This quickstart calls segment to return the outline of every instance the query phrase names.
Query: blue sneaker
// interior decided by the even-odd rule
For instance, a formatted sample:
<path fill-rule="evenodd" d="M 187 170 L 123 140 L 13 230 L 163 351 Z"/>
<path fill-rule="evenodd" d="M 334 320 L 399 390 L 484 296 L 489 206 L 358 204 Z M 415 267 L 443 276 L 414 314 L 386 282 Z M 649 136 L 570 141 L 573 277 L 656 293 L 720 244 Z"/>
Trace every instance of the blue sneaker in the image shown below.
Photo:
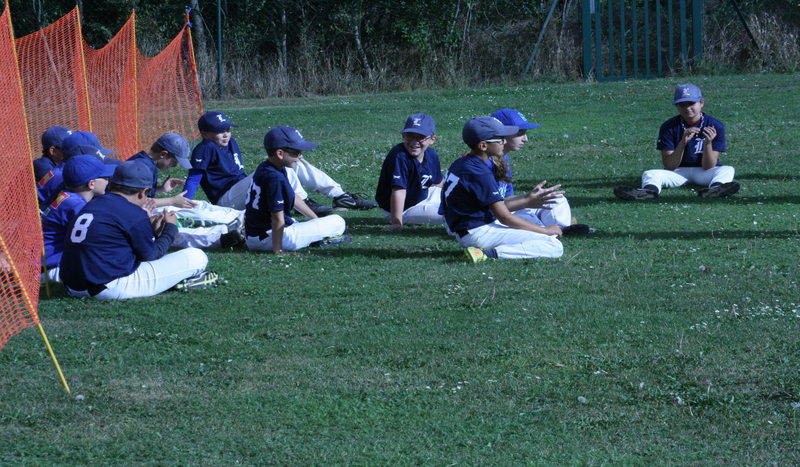
<path fill-rule="evenodd" d="M 349 235 L 339 235 L 341 236 L 328 237 L 320 241 L 311 243 L 310 246 L 325 248 L 348 244 L 352 243 L 352 237 Z"/>

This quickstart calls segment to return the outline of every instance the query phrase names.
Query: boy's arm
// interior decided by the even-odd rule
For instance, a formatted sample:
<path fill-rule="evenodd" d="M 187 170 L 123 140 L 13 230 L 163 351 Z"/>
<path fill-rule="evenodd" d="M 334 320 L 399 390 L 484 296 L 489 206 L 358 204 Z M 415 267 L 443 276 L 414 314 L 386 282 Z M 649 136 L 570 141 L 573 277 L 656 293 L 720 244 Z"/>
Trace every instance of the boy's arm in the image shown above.
<path fill-rule="evenodd" d="M 510 212 L 525 208 L 544 209 L 549 209 L 548 204 L 554 200 L 562 197 L 565 191 L 556 191 L 562 186 L 559 184 L 548 188 L 544 188 L 546 181 L 541 181 L 534 189 L 524 195 L 513 195 L 506 198 L 504 201 Z"/>
<path fill-rule="evenodd" d="M 695 137 L 700 130 L 696 127 L 691 127 L 684 131 L 680 140 L 673 150 L 661 150 L 663 167 L 667 170 L 674 170 L 679 167 L 687 144 Z"/>
<path fill-rule="evenodd" d="M 309 219 L 314 219 L 319 218 L 300 196 L 295 196 L 294 201 L 294 209 L 304 216 Z"/>
<path fill-rule="evenodd" d="M 197 169 L 190 169 L 184 186 L 185 194 L 184 196 L 189 199 L 193 198 L 194 195 L 204 175 L 204 171 Z"/>
<path fill-rule="evenodd" d="M 712 146 L 713 141 L 717 136 L 717 129 L 713 126 L 708 126 L 703 129 L 704 142 L 703 148 L 702 166 L 704 170 L 709 170 L 717 165 L 719 157 L 719 152 L 714 150 Z"/>
<path fill-rule="evenodd" d="M 171 206 L 182 209 L 190 209 L 195 207 L 198 203 L 186 197 L 186 191 L 185 191 L 177 195 L 171 197 L 167 197 L 153 198 L 155 202 L 157 207 Z"/>
<path fill-rule="evenodd" d="M 270 213 L 271 217 L 271 232 L 270 236 L 272 237 L 272 250 L 274 254 L 279 255 L 284 253 L 282 244 L 283 234 L 285 224 L 284 211 L 273 211 Z"/>
<path fill-rule="evenodd" d="M 403 228 L 403 217 L 404 207 L 407 191 L 405 188 L 401 188 L 393 187 L 390 202 L 390 226 L 384 230 L 397 230 Z"/>
<path fill-rule="evenodd" d="M 552 235 L 561 236 L 562 232 L 560 227 L 556 224 L 544 227 L 534 224 L 510 212 L 503 201 L 498 201 L 489 205 L 490 209 L 501 223 L 509 227 L 517 229 L 530 231 L 547 235 Z"/>

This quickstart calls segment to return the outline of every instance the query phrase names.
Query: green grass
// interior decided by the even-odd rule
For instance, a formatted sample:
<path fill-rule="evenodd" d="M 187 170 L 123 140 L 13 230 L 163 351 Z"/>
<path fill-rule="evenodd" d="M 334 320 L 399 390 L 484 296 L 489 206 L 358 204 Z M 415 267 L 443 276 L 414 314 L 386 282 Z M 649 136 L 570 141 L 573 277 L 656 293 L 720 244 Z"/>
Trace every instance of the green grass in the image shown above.
<path fill-rule="evenodd" d="M 642 171 L 659 165 L 654 142 L 659 124 L 675 113 L 669 102 L 676 79 L 594 84 L 554 84 L 377 95 L 208 103 L 206 108 L 225 110 L 240 127 L 234 130 L 251 171 L 264 156 L 260 145 L 266 129 L 279 123 L 295 126 L 321 146 L 305 156 L 351 190 L 373 194 L 381 162 L 408 114 L 424 110 L 437 120 L 440 141 L 436 144 L 445 167 L 465 149 L 459 133 L 467 118 L 503 107 L 518 108 L 543 127 L 532 131 L 529 146 L 513 156 L 517 187 L 531 187 L 541 179 L 563 183 L 577 218 L 601 230 L 592 236 L 567 238 L 562 259 L 463 263 L 459 246 L 438 228 L 412 227 L 396 233 L 382 233 L 383 217 L 376 211 L 344 213 L 353 244 L 279 258 L 240 250 L 210 252 L 210 266 L 231 281 L 218 289 L 114 303 L 66 298 L 60 286 L 40 302 L 40 315 L 74 392 L 68 397 L 61 388 L 35 329 L 13 338 L 0 353 L 0 464 L 356 464 L 797 464 L 800 460 L 797 444 L 800 409 L 800 294 L 798 290 L 798 75 L 751 75 L 690 79 L 704 89 L 707 112 L 727 123 L 729 151 L 722 161 L 735 167 L 743 190 L 732 199 L 700 200 L 691 188 L 670 189 L 654 202 L 628 203 L 615 199 L 610 190 L 619 183 L 637 184 Z"/>

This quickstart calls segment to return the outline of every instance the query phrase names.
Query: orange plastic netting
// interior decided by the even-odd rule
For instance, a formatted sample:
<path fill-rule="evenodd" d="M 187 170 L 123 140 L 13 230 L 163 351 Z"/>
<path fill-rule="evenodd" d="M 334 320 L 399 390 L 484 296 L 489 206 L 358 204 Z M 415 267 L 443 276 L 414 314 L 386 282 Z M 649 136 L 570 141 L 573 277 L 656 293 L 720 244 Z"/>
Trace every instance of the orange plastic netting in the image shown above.
<path fill-rule="evenodd" d="M 10 14 L 7 4 L 0 19 L 0 106 L 3 110 L 3 136 L 0 141 L 0 200 L 0 348 L 15 334 L 25 328 L 38 323 L 36 308 L 39 290 L 40 258 L 42 247 L 41 225 L 39 220 L 36 195 L 33 186 L 33 172 L 31 154 L 16 58 Z"/>
<path fill-rule="evenodd" d="M 184 28 L 164 50 L 154 57 L 146 58 L 137 50 L 135 30 L 135 12 L 108 45 L 98 50 L 91 49 L 82 38 L 78 7 L 46 28 L 14 41 L 10 11 L 6 3 L 0 26 L 0 103 L 3 109 L 4 138 L 0 138 L 0 204 L 0 348 L 12 336 L 24 328 L 38 323 L 37 311 L 42 239 L 31 160 L 41 156 L 40 135 L 50 126 L 57 125 L 97 133 L 103 146 L 117 150 L 116 157 L 124 160 L 142 149 L 147 149 L 161 134 L 169 131 L 182 134 L 191 140 L 199 136 L 195 121 L 203 110 L 189 28 Z"/>

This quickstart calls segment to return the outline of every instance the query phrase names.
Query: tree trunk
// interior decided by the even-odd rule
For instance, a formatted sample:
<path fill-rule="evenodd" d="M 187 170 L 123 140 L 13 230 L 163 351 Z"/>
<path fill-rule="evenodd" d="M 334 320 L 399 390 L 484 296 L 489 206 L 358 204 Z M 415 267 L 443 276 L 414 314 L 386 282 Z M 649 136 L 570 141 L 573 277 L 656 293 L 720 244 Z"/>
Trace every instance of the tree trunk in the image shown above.
<path fill-rule="evenodd" d="M 200 9 L 199 0 L 191 0 L 190 3 L 191 8 L 190 17 L 192 24 L 192 35 L 194 36 L 196 49 L 198 55 L 204 58 L 208 56 L 207 43 L 207 37 L 204 20 L 203 21 L 202 13 Z"/>
<path fill-rule="evenodd" d="M 363 66 L 367 72 L 368 78 L 371 83 L 373 80 L 373 71 L 368 60 L 367 54 L 363 46 L 361 38 L 360 27 L 359 21 L 356 21 L 354 27 L 354 37 L 356 44 L 357 49 Z"/>

